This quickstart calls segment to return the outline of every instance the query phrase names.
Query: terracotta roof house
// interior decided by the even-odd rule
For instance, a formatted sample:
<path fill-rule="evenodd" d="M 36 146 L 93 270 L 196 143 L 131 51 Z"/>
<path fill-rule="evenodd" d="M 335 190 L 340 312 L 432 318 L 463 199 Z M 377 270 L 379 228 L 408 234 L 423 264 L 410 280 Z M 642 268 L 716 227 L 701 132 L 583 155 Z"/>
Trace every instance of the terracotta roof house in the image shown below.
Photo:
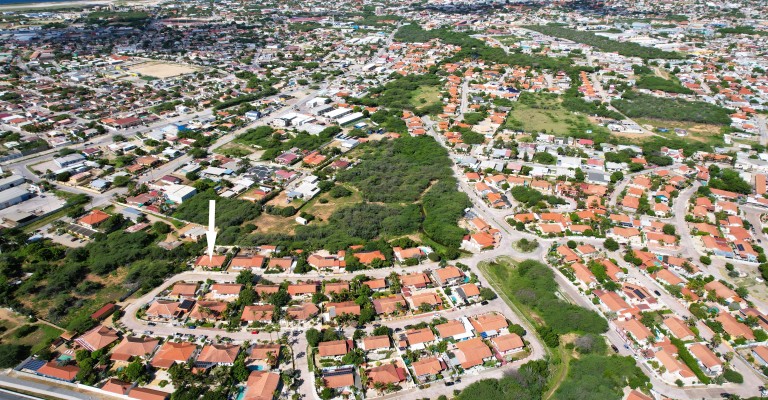
<path fill-rule="evenodd" d="M 241 400 L 271 400 L 275 398 L 280 384 L 281 383 L 280 374 L 266 371 L 252 371 L 249 376 L 245 386 L 245 393 Z"/>
<path fill-rule="evenodd" d="M 655 399 L 651 397 L 644 394 L 643 393 L 636 390 L 632 390 L 627 396 L 625 400 L 653 400 Z"/>
<path fill-rule="evenodd" d="M 427 358 L 423 358 L 411 364 L 414 376 L 420 381 L 430 380 L 434 378 L 448 367 L 443 360 L 436 357 L 429 357 Z"/>
<path fill-rule="evenodd" d="M 365 265 L 370 265 L 375 260 L 387 261 L 385 256 L 379 249 L 374 251 L 362 252 L 354 253 L 354 255 L 358 260 L 361 263 Z"/>
<path fill-rule="evenodd" d="M 208 269 L 217 268 L 222 268 L 226 260 L 226 255 L 214 255 L 212 258 L 207 255 L 202 255 L 196 260 L 195 265 L 199 267 L 210 268 Z"/>
<path fill-rule="evenodd" d="M 718 358 L 716 354 L 705 345 L 700 343 L 694 343 L 688 347 L 690 352 L 707 373 L 714 374 L 719 373 L 723 371 L 723 362 Z"/>
<path fill-rule="evenodd" d="M 442 286 L 449 285 L 453 285 L 458 284 L 463 282 L 465 277 L 464 273 L 458 268 L 454 266 L 445 266 L 447 267 L 437 269 L 433 271 L 433 276 L 438 284 Z"/>
<path fill-rule="evenodd" d="M 686 323 L 679 319 L 673 316 L 669 316 L 662 321 L 667 328 L 672 334 L 676 338 L 684 341 L 693 340 L 695 336 L 694 332 L 688 327 Z"/>
<path fill-rule="evenodd" d="M 411 295 L 410 300 L 413 307 L 417 309 L 421 306 L 425 304 L 430 306 L 435 307 L 442 305 L 442 300 L 439 295 L 433 292 L 428 292 Z"/>
<path fill-rule="evenodd" d="M 157 368 L 167 369 L 176 363 L 185 363 L 193 357 L 197 351 L 197 347 L 194 343 L 184 342 L 165 342 L 156 353 L 151 362 L 151 365 Z"/>
<path fill-rule="evenodd" d="M 341 389 L 354 386 L 355 384 L 354 370 L 351 368 L 344 368 L 342 369 L 338 369 L 331 372 L 323 373 L 322 378 L 324 386 L 333 389 L 341 390 Z"/>
<path fill-rule="evenodd" d="M 375 279 L 363 282 L 363 284 L 367 286 L 373 290 L 374 292 L 379 291 L 385 290 L 388 286 L 385 278 L 379 278 L 379 279 Z"/>
<path fill-rule="evenodd" d="M 274 311 L 274 306 L 270 305 L 248 305 L 243 307 L 243 311 L 241 317 L 241 321 L 248 323 L 257 322 L 272 322 Z"/>
<path fill-rule="evenodd" d="M 72 382 L 80 371 L 80 368 L 75 365 L 61 365 L 54 361 L 50 361 L 45 364 L 36 371 L 37 374 L 43 376 L 57 380 Z"/>
<path fill-rule="evenodd" d="M 293 257 L 289 256 L 279 258 L 271 258 L 268 263 L 267 269 L 278 269 L 288 271 L 293 267 L 296 262 Z"/>
<path fill-rule="evenodd" d="M 324 284 L 323 293 L 325 294 L 336 293 L 340 293 L 344 291 L 349 291 L 349 282 L 327 282 Z"/>
<path fill-rule="evenodd" d="M 94 209 L 88 214 L 80 218 L 78 221 L 79 224 L 94 230 L 98 225 L 109 219 L 110 215 L 98 209 Z"/>
<path fill-rule="evenodd" d="M 387 297 L 383 297 L 377 298 L 373 300 L 373 305 L 375 310 L 377 314 L 390 314 L 398 311 L 407 309 L 407 304 L 404 298 L 401 294 L 396 294 Z"/>
<path fill-rule="evenodd" d="M 436 339 L 430 328 L 424 328 L 422 329 L 411 329 L 406 332 L 406 336 L 407 342 L 410 347 L 415 350 L 420 350 L 424 348 L 429 344 L 436 340 Z"/>
<path fill-rule="evenodd" d="M 636 319 L 630 319 L 621 325 L 625 332 L 630 334 L 637 342 L 642 344 L 646 342 L 653 337 L 653 333 L 644 325 L 640 321 Z"/>
<path fill-rule="evenodd" d="M 361 310 L 360 306 L 354 301 L 347 301 L 343 302 L 333 303 L 330 302 L 326 303 L 324 307 L 330 318 L 333 318 L 344 314 L 359 315 Z"/>
<path fill-rule="evenodd" d="M 454 319 L 441 324 L 435 326 L 439 337 L 443 339 L 451 338 L 457 341 L 464 340 L 473 337 L 471 326 L 468 330 L 466 325 L 462 321 Z"/>
<path fill-rule="evenodd" d="M 429 284 L 431 284 L 430 278 L 424 273 L 412 273 L 414 274 L 403 275 L 399 277 L 403 287 L 424 288 Z"/>
<path fill-rule="evenodd" d="M 192 298 L 194 297 L 198 287 L 198 283 L 191 283 L 177 282 L 173 287 L 171 291 L 170 296 L 175 297 L 183 297 Z"/>
<path fill-rule="evenodd" d="M 492 358 L 493 356 L 491 351 L 481 338 L 475 338 L 456 343 L 457 351 L 454 353 L 457 359 L 465 370 L 480 366 L 486 361 Z"/>
<path fill-rule="evenodd" d="M 270 285 L 258 284 L 254 286 L 254 291 L 261 296 L 268 295 L 276 293 L 280 290 L 280 286 L 278 285 Z"/>
<path fill-rule="evenodd" d="M 100 325 L 85 333 L 77 339 L 75 341 L 77 344 L 90 351 L 95 351 L 103 348 L 118 340 L 119 337 L 115 331 L 103 325 Z"/>
<path fill-rule="evenodd" d="M 402 367 L 393 363 L 389 363 L 376 367 L 370 369 L 366 371 L 369 379 L 368 383 L 371 388 L 377 383 L 386 384 L 396 384 L 405 381 L 407 375 L 405 368 Z"/>
<path fill-rule="evenodd" d="M 153 318 L 161 318 L 170 319 L 180 314 L 180 303 L 175 301 L 160 300 L 156 300 L 150 305 L 146 311 L 146 316 Z"/>
<path fill-rule="evenodd" d="M 421 249 L 417 247 L 405 249 L 398 247 L 394 247 L 393 250 L 396 258 L 400 263 L 404 262 L 408 259 L 416 258 L 417 259 L 423 257 L 425 254 Z"/>
<path fill-rule="evenodd" d="M 104 391 L 121 395 L 127 395 L 128 391 L 133 387 L 133 384 L 129 382 L 125 382 L 114 378 L 109 378 L 106 382 L 100 389 Z"/>
<path fill-rule="evenodd" d="M 353 348 L 353 342 L 350 340 L 337 340 L 335 341 L 323 342 L 319 343 L 318 348 L 318 353 L 320 357 L 340 357 L 350 352 Z"/>
<path fill-rule="evenodd" d="M 233 344 L 211 344 L 204 346 L 196 360 L 196 366 L 204 368 L 209 368 L 218 365 L 232 366 L 234 363 L 240 351 L 240 346 Z"/>
<path fill-rule="evenodd" d="M 229 268 L 234 271 L 245 270 L 254 270 L 263 268 L 267 257 L 260 255 L 249 255 L 247 256 L 239 256 L 233 257 L 229 264 Z"/>
<path fill-rule="evenodd" d="M 140 400 L 164 400 L 168 398 L 170 393 L 165 392 L 157 390 L 146 388 L 135 387 L 129 392 L 128 397 Z"/>
<path fill-rule="evenodd" d="M 501 356 L 506 357 L 524 350 L 525 346 L 523 339 L 518 335 L 514 333 L 510 333 L 510 334 L 498 336 L 491 339 L 491 342 L 496 350 Z"/>
<path fill-rule="evenodd" d="M 247 365 L 261 365 L 270 369 L 276 367 L 279 359 L 281 347 L 280 343 L 270 343 L 266 344 L 257 344 L 252 346 L 248 355 L 247 360 Z"/>
<path fill-rule="evenodd" d="M 314 283 L 298 283 L 289 285 L 287 289 L 288 293 L 292 296 L 296 296 L 309 295 L 316 293 L 318 289 L 318 284 L 313 282 Z"/>
<path fill-rule="evenodd" d="M 467 301 L 478 299 L 480 295 L 480 289 L 476 284 L 472 283 L 468 283 L 457 287 L 456 292 L 459 297 Z"/>
<path fill-rule="evenodd" d="M 484 337 L 494 337 L 499 335 L 502 331 L 508 327 L 508 323 L 505 317 L 501 314 L 495 312 L 491 312 L 470 318 L 471 323 L 477 333 Z"/>
<path fill-rule="evenodd" d="M 721 311 L 719 315 L 715 319 L 722 324 L 724 330 L 730 335 L 734 338 L 742 337 L 748 340 L 754 340 L 755 338 L 754 334 L 750 328 L 745 324 L 738 321 L 737 319 L 727 312 Z"/>
<path fill-rule="evenodd" d="M 112 349 L 111 361 L 130 361 L 132 357 L 149 357 L 155 350 L 159 343 L 158 339 L 146 337 L 126 336 L 119 344 Z"/>
<path fill-rule="evenodd" d="M 220 319 L 227 307 L 226 303 L 221 301 L 199 301 L 198 300 L 189 314 L 189 317 L 195 320 L 206 320 L 211 319 L 216 320 Z"/>
<path fill-rule="evenodd" d="M 292 318 L 296 320 L 307 320 L 313 317 L 319 313 L 319 309 L 314 303 L 308 302 L 302 304 L 298 306 L 292 306 L 287 308 L 287 314 Z"/>
<path fill-rule="evenodd" d="M 362 345 L 361 348 L 366 351 L 370 351 L 390 348 L 390 340 L 389 336 L 385 335 L 378 336 L 374 336 L 364 337 L 361 342 Z"/>
<path fill-rule="evenodd" d="M 210 288 L 210 292 L 207 297 L 214 299 L 234 299 L 238 297 L 244 286 L 245 285 L 233 283 L 214 283 Z"/>

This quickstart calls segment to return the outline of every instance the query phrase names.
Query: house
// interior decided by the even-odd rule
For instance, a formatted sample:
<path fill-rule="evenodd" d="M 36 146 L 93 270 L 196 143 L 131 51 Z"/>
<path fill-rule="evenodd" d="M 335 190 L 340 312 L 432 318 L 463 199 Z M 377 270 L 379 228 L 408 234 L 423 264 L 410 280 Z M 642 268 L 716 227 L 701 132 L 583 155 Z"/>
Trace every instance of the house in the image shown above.
<path fill-rule="evenodd" d="M 216 301 L 197 301 L 189 314 L 189 316 L 192 320 L 203 321 L 210 319 L 217 320 L 221 318 L 227 307 L 226 302 Z"/>
<path fill-rule="evenodd" d="M 673 382 L 679 379 L 684 383 L 690 384 L 696 382 L 697 380 L 695 375 L 688 366 L 676 358 L 671 353 L 666 350 L 661 350 L 654 353 L 655 357 L 658 361 L 666 370 L 662 375 L 667 378 L 668 381 Z"/>
<path fill-rule="evenodd" d="M 442 339 L 450 338 L 456 341 L 462 341 L 474 337 L 473 330 L 471 325 L 466 317 L 462 317 L 459 319 L 450 320 L 445 323 L 434 326 L 438 333 L 438 336 Z"/>
<path fill-rule="evenodd" d="M 620 319 L 626 319 L 631 318 L 631 311 L 630 313 L 631 306 L 618 294 L 611 291 L 596 290 L 592 292 L 598 297 L 600 302 L 608 311 L 615 312 Z"/>
<path fill-rule="evenodd" d="M 332 370 L 324 371 L 322 374 L 323 385 L 328 388 L 343 392 L 347 389 L 355 386 L 355 381 L 354 368 L 350 367 L 337 368 Z"/>
<path fill-rule="evenodd" d="M 184 342 L 165 342 L 155 354 L 151 362 L 151 365 L 156 368 L 167 369 L 176 363 L 185 363 L 189 360 L 192 359 L 197 351 L 197 347 L 194 343 Z"/>
<path fill-rule="evenodd" d="M 98 209 L 94 209 L 89 213 L 78 220 L 78 224 L 91 229 L 96 229 L 96 227 L 105 221 L 110 218 L 110 215 Z"/>
<path fill-rule="evenodd" d="M 374 292 L 380 292 L 386 290 L 388 286 L 387 283 L 386 279 L 382 278 L 378 278 L 380 279 L 375 279 L 363 282 L 363 284 L 367 286 Z"/>
<path fill-rule="evenodd" d="M 122 395 L 127 395 L 128 391 L 133 387 L 132 383 L 119 380 L 115 378 L 109 378 L 101 388 L 101 390 L 111 393 Z"/>
<path fill-rule="evenodd" d="M 274 311 L 274 306 L 270 305 L 247 305 L 243 307 L 243 311 L 240 319 L 242 322 L 249 323 L 258 322 L 271 323 L 273 319 Z"/>
<path fill-rule="evenodd" d="M 349 290 L 349 282 L 324 282 L 323 293 L 327 295 L 334 293 L 338 294 Z"/>
<path fill-rule="evenodd" d="M 313 317 L 319 313 L 319 308 L 315 304 L 310 302 L 306 302 L 298 306 L 292 306 L 287 308 L 287 314 L 290 318 L 295 320 L 304 321 L 309 319 Z"/>
<path fill-rule="evenodd" d="M 508 327 L 508 323 L 505 317 L 501 314 L 494 312 L 484 314 L 475 316 L 470 319 L 471 324 L 477 333 L 481 335 L 482 338 L 492 338 L 500 335 L 506 332 L 506 328 Z"/>
<path fill-rule="evenodd" d="M 396 294 L 386 297 L 382 297 L 374 299 L 373 302 L 374 309 L 377 314 L 391 314 L 399 311 L 403 311 L 407 309 L 407 304 L 404 298 L 401 294 Z"/>
<path fill-rule="evenodd" d="M 149 306 L 145 313 L 146 317 L 154 318 L 171 319 L 177 317 L 184 312 L 180 309 L 180 303 L 175 301 L 160 300 L 156 300 Z"/>
<path fill-rule="evenodd" d="M 318 284 L 314 282 L 308 283 L 302 283 L 290 284 L 287 289 L 287 292 L 293 297 L 299 297 L 304 296 L 311 295 L 317 292 L 318 288 Z"/>
<path fill-rule="evenodd" d="M 725 332 L 735 339 L 742 338 L 749 340 L 754 340 L 755 338 L 753 331 L 745 324 L 740 322 L 734 317 L 726 311 L 721 311 L 716 318 L 716 321 L 721 323 Z"/>
<path fill-rule="evenodd" d="M 275 258 L 271 258 L 268 263 L 267 268 L 269 270 L 276 269 L 285 271 L 290 272 L 296 265 L 297 263 L 292 256 L 285 256 L 287 257 Z"/>
<path fill-rule="evenodd" d="M 716 297 L 723 300 L 727 303 L 737 302 L 741 302 L 742 300 L 735 291 L 731 289 L 721 282 L 716 280 L 713 280 L 704 285 L 704 289 L 709 292 L 709 291 L 713 291 Z"/>
<path fill-rule="evenodd" d="M 717 374 L 723 372 L 723 362 L 718 358 L 716 354 L 705 345 L 701 343 L 694 343 L 688 347 L 691 354 L 696 358 L 698 363 L 703 370 L 709 374 Z"/>
<path fill-rule="evenodd" d="M 229 268 L 234 271 L 247 270 L 255 270 L 263 268 L 266 260 L 266 257 L 259 255 L 250 255 L 248 256 L 236 256 L 230 261 Z"/>
<path fill-rule="evenodd" d="M 420 259 L 426 255 L 421 249 L 417 247 L 405 249 L 398 247 L 394 247 L 393 250 L 396 260 L 401 263 L 405 263 L 409 259 Z"/>
<path fill-rule="evenodd" d="M 243 288 L 243 284 L 227 283 L 215 283 L 211 286 L 211 290 L 207 297 L 214 299 L 227 300 L 225 301 L 236 300 Z"/>
<path fill-rule="evenodd" d="M 673 316 L 669 316 L 663 320 L 663 323 L 673 336 L 678 339 L 684 341 L 689 341 L 694 339 L 695 335 L 693 331 L 687 326 L 687 324 L 678 318 Z"/>
<path fill-rule="evenodd" d="M 447 369 L 447 365 L 443 360 L 433 356 L 434 357 L 422 358 L 412 363 L 411 366 L 413 373 L 417 380 L 421 382 L 430 381 L 436 379 L 437 375 L 440 374 Z"/>
<path fill-rule="evenodd" d="M 233 344 L 208 344 L 203 347 L 196 360 L 195 365 L 200 368 L 208 368 L 220 365 L 227 366 L 232 366 L 234 363 L 240 351 L 240 346 Z"/>
<path fill-rule="evenodd" d="M 639 246 L 642 242 L 642 237 L 641 233 L 638 229 L 634 228 L 613 227 L 606 236 L 613 238 L 620 243 L 625 244 L 630 244 L 634 246 Z"/>
<path fill-rule="evenodd" d="M 391 384 L 397 384 L 406 380 L 407 374 L 405 369 L 398 362 L 386 364 L 366 370 L 366 374 L 368 377 L 368 384 L 370 388 L 377 384 L 382 384 L 386 385 Z"/>
<path fill-rule="evenodd" d="M 493 355 L 491 351 L 481 338 L 474 338 L 468 340 L 456 343 L 456 348 L 455 355 L 456 359 L 464 370 L 470 370 L 482 366 L 487 361 L 493 359 Z"/>
<path fill-rule="evenodd" d="M 374 250 L 376 251 L 371 251 L 354 253 L 354 257 L 358 259 L 361 264 L 368 266 L 374 263 L 375 260 L 386 261 L 385 255 L 379 250 Z"/>
<path fill-rule="evenodd" d="M 427 310 L 434 309 L 443 305 L 441 297 L 437 294 L 433 292 L 426 292 L 424 293 L 413 294 L 409 299 L 411 304 L 414 309 L 421 309 L 421 305 L 428 305 Z"/>
<path fill-rule="evenodd" d="M 177 282 L 173 287 L 169 295 L 170 297 L 183 298 L 194 298 L 198 288 L 198 283 L 191 283 Z"/>
<path fill-rule="evenodd" d="M 278 388 L 282 381 L 279 373 L 270 372 L 256 370 L 258 371 L 251 371 L 245 385 L 245 393 L 240 400 L 272 400 L 276 398 L 279 392 Z"/>
<path fill-rule="evenodd" d="M 768 347 L 761 345 L 760 346 L 756 346 L 752 348 L 752 352 L 751 353 L 759 365 L 762 366 L 768 365 Z"/>
<path fill-rule="evenodd" d="M 225 262 L 227 257 L 224 255 L 215 255 L 211 257 L 207 255 L 202 255 L 195 261 L 195 266 L 204 268 L 209 269 L 217 269 L 222 268 Z"/>
<path fill-rule="evenodd" d="M 714 253 L 714 255 L 729 258 L 734 258 L 734 254 L 733 250 L 725 239 L 720 237 L 707 236 L 703 236 L 702 239 L 705 249 Z"/>
<path fill-rule="evenodd" d="M 325 304 L 325 309 L 328 314 L 328 318 L 332 319 L 338 316 L 347 314 L 360 316 L 361 306 L 357 304 L 356 305 L 355 301 L 346 301 L 344 302 L 332 303 L 330 302 Z"/>
<path fill-rule="evenodd" d="M 246 364 L 252 369 L 256 366 L 258 370 L 268 370 L 277 367 L 280 355 L 281 345 L 277 343 L 269 343 L 267 344 L 256 344 L 252 346 L 246 360 Z"/>
<path fill-rule="evenodd" d="M 462 271 L 458 268 L 454 266 L 445 266 L 447 267 L 435 269 L 432 274 L 436 281 L 440 286 L 455 285 L 462 283 L 464 280 L 465 276 Z"/>
<path fill-rule="evenodd" d="M 480 298 L 480 289 L 476 284 L 472 283 L 468 283 L 458 287 L 455 292 L 462 300 L 468 303 L 478 301 Z"/>
<path fill-rule="evenodd" d="M 635 342 L 642 346 L 648 344 L 650 340 L 654 336 L 652 332 L 644 325 L 640 321 L 636 319 L 631 319 L 626 321 L 622 324 L 620 324 L 621 329 L 623 329 L 625 335 L 631 335 Z"/>
<path fill-rule="evenodd" d="M 411 329 L 406 332 L 406 340 L 409 347 L 413 350 L 422 350 L 428 346 L 435 342 L 436 339 L 430 328 L 424 328 L 422 329 Z"/>
<path fill-rule="evenodd" d="M 386 349 L 390 349 L 390 339 L 388 335 L 381 335 L 377 336 L 372 336 L 364 337 L 361 342 L 362 344 L 361 348 L 366 352 L 371 351 Z"/>
<path fill-rule="evenodd" d="M 154 338 L 146 337 L 126 336 L 119 344 L 112 349 L 112 354 L 110 359 L 113 361 L 130 361 L 134 356 L 145 358 L 150 356 L 155 350 L 159 344 L 159 340 Z"/>
<path fill-rule="evenodd" d="M 129 392 L 128 397 L 140 400 L 164 400 L 169 397 L 169 393 L 157 390 L 146 388 L 139 387 L 135 387 Z"/>
<path fill-rule="evenodd" d="M 80 336 L 75 342 L 82 347 L 90 351 L 95 351 L 104 348 L 118 340 L 118 334 L 112 329 L 103 325 L 99 325 Z"/>
<path fill-rule="evenodd" d="M 403 275 L 399 277 L 401 282 L 402 287 L 406 288 L 410 288 L 421 289 L 425 288 L 432 283 L 429 277 L 424 273 L 415 273 L 407 275 Z"/>
<path fill-rule="evenodd" d="M 73 382 L 80 370 L 78 366 L 70 364 L 62 365 L 55 361 L 49 361 L 37 370 L 35 374 L 56 380 L 69 382 Z"/>
<path fill-rule="evenodd" d="M 338 340 L 334 341 L 322 342 L 318 344 L 318 353 L 319 357 L 324 358 L 330 358 L 339 359 L 348 353 L 352 350 L 354 346 L 352 340 Z"/>
<path fill-rule="evenodd" d="M 510 334 L 498 336 L 491 339 L 491 343 L 498 354 L 508 361 L 515 355 L 525 350 L 525 344 L 522 338 L 518 335 L 514 333 L 510 333 Z"/>

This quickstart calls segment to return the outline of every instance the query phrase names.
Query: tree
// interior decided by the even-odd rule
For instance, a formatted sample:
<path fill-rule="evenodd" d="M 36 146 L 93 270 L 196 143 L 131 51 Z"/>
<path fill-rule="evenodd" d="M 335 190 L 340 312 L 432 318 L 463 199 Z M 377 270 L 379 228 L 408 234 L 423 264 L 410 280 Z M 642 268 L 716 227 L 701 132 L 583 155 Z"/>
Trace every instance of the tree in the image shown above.
<path fill-rule="evenodd" d="M 712 262 L 711 258 L 708 256 L 701 256 L 699 261 L 706 265 L 710 265 Z"/>
<path fill-rule="evenodd" d="M 163 235 L 164 235 L 168 234 L 171 230 L 171 229 L 170 225 L 166 224 L 167 223 L 160 221 L 156 221 L 152 226 L 153 230 L 157 233 Z"/>
<path fill-rule="evenodd" d="M 232 370 L 232 375 L 236 382 L 243 382 L 247 380 L 250 372 L 241 358 L 238 358 L 234 364 Z"/>
<path fill-rule="evenodd" d="M 611 238 L 607 238 L 604 243 L 604 247 L 608 250 L 611 251 L 615 251 L 619 249 L 619 244 L 615 239 Z"/>
<path fill-rule="evenodd" d="M 620 171 L 616 171 L 611 174 L 610 179 L 612 183 L 616 183 L 624 179 L 624 174 Z"/>
<path fill-rule="evenodd" d="M 306 338 L 308 343 L 311 347 L 315 347 L 320 343 L 321 339 L 321 334 L 318 330 L 314 328 L 311 328 L 306 331 Z"/>
<path fill-rule="evenodd" d="M 30 352 L 29 346 L 3 343 L 5 344 L 0 344 L 0 368 L 9 368 L 14 367 L 28 356 Z"/>
<path fill-rule="evenodd" d="M 480 294 L 481 298 L 485 301 L 493 300 L 497 298 L 497 294 L 491 289 L 486 287 L 484 287 L 480 289 Z"/>
<path fill-rule="evenodd" d="M 676 233 L 676 229 L 674 225 L 670 224 L 664 224 L 663 228 L 662 229 L 663 233 L 669 235 L 675 235 Z"/>

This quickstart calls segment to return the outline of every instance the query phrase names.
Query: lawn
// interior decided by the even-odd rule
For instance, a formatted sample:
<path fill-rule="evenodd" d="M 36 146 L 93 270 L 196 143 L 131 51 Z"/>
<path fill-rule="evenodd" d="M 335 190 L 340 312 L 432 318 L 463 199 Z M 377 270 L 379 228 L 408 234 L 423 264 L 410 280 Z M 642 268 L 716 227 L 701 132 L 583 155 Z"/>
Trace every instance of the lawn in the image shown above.
<path fill-rule="evenodd" d="M 434 86 L 429 86 L 425 85 L 420 87 L 413 93 L 413 97 L 411 98 L 411 102 L 414 107 L 422 107 L 431 105 L 440 102 L 440 91 L 438 87 Z"/>

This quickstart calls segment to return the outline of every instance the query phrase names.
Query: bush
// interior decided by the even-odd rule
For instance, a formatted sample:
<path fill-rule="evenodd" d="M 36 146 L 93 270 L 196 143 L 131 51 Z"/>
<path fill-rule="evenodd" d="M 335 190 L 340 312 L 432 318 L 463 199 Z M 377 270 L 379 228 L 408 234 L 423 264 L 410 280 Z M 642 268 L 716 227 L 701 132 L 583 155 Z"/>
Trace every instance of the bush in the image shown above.
<path fill-rule="evenodd" d="M 8 368 L 15 367 L 19 363 L 25 359 L 30 354 L 30 350 L 29 346 L 16 345 L 12 344 L 0 344 L 0 368 Z"/>
<path fill-rule="evenodd" d="M 726 369 L 723 374 L 723 378 L 729 382 L 740 384 L 744 382 L 743 376 L 738 372 L 730 369 Z"/>
<path fill-rule="evenodd" d="M 705 265 L 711 265 L 712 261 L 710 257 L 708 256 L 701 256 L 700 258 L 700 262 L 701 262 Z"/>

